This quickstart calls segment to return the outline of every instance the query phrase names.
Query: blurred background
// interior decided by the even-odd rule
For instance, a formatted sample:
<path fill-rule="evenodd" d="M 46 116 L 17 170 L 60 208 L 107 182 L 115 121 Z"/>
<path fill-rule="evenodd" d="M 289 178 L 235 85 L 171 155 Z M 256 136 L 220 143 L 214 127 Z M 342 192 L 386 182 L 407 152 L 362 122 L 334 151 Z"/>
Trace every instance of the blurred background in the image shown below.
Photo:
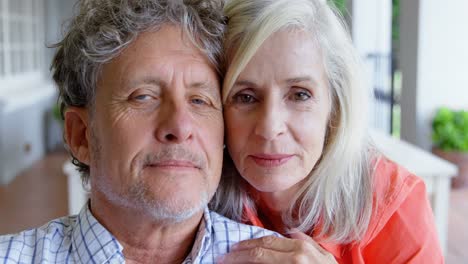
<path fill-rule="evenodd" d="M 369 95 L 372 99 L 370 124 L 375 143 L 391 158 L 400 163 L 425 180 L 441 241 L 448 263 L 468 263 L 468 200 L 468 191 L 462 174 L 468 170 L 468 72 L 468 0 L 335 0 L 330 2 L 335 5 L 346 21 L 357 49 L 362 57 L 369 80 Z M 86 198 L 86 193 L 82 190 L 78 174 L 69 166 L 68 157 L 62 142 L 62 125 L 56 109 L 57 92 L 50 75 L 49 68 L 55 49 L 49 47 L 60 40 L 66 28 L 68 20 L 74 13 L 75 0 L 0 0 L 0 235 L 40 225 L 51 219 L 77 212 Z M 453 153 L 461 155 L 451 159 Z"/>

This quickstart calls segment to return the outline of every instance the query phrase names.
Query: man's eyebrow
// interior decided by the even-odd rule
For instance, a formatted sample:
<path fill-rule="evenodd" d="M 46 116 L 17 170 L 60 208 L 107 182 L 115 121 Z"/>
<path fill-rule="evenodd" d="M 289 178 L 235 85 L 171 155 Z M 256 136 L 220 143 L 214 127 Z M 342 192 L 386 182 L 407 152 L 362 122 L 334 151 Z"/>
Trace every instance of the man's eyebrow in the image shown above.
<path fill-rule="evenodd" d="M 190 89 L 194 89 L 204 91 L 208 93 L 217 98 L 219 98 L 220 97 L 218 88 L 217 90 L 216 87 L 216 83 L 215 83 L 208 81 L 203 81 L 199 82 L 195 82 L 190 84 L 189 87 Z"/>
<path fill-rule="evenodd" d="M 143 84 L 147 84 L 156 86 L 162 88 L 164 88 L 168 86 L 166 82 L 156 77 L 150 76 L 151 77 L 146 77 L 142 79 L 132 80 L 130 80 L 126 83 L 128 83 L 127 87 L 134 87 Z M 189 87 L 190 89 L 194 89 L 208 92 L 209 93 L 216 97 L 219 97 L 218 92 L 215 88 L 216 88 L 216 85 L 211 82 L 207 81 L 204 81 L 200 82 L 195 82 L 190 84 Z"/>
<path fill-rule="evenodd" d="M 132 80 L 128 80 L 127 85 L 127 87 L 131 88 L 142 84 L 148 84 L 160 87 L 165 87 L 166 85 L 166 83 L 157 77 L 151 76 L 140 79 Z"/>
<path fill-rule="evenodd" d="M 189 85 L 191 86 L 188 87 L 192 88 L 205 89 L 212 88 L 213 84 L 211 82 L 207 81 L 203 82 L 195 82 Z"/>

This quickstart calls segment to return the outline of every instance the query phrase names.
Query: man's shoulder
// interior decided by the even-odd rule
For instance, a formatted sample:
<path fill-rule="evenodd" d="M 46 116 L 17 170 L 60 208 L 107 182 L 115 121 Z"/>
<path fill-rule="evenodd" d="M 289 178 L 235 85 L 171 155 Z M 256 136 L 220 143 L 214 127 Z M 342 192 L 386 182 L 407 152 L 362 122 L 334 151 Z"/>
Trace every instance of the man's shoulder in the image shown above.
<path fill-rule="evenodd" d="M 223 216 L 215 212 L 211 211 L 210 213 L 215 237 L 220 237 L 231 242 L 235 242 L 272 235 L 277 236 L 281 236 L 281 235 L 273 231 L 268 230 L 263 228 L 245 224 L 237 222 L 233 220 Z"/>
<path fill-rule="evenodd" d="M 58 252 L 64 250 L 68 250 L 68 248 L 71 244 L 71 234 L 77 218 L 76 216 L 68 216 L 52 220 L 40 227 L 26 230 L 15 234 L 1 235 L 0 238 L 0 260 L 19 262 L 29 262 L 33 260 L 47 259 L 50 261 L 47 256 L 54 252 Z"/>

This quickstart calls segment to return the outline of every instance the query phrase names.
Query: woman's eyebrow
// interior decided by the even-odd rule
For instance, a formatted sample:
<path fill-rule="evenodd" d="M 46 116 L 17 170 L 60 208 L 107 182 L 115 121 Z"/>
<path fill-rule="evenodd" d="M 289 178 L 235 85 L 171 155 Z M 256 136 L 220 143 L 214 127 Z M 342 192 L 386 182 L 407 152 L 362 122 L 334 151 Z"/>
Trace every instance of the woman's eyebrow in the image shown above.
<path fill-rule="evenodd" d="M 248 80 L 240 80 L 235 82 L 234 86 L 243 86 L 254 87 L 258 86 L 253 82 Z"/>
<path fill-rule="evenodd" d="M 298 76 L 300 77 L 295 77 L 286 79 L 286 83 L 290 85 L 293 84 L 301 83 L 306 82 L 310 83 L 315 85 L 317 83 L 313 77 L 309 76 Z"/>

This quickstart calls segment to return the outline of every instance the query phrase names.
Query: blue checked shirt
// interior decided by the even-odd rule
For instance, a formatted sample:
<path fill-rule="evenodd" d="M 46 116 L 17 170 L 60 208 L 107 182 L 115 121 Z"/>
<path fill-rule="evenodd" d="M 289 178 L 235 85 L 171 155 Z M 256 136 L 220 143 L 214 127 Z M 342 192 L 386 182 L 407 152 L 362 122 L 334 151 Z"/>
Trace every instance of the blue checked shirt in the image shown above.
<path fill-rule="evenodd" d="M 0 236 L 0 264 L 21 263 L 125 263 L 123 248 L 113 235 L 98 222 L 86 204 L 78 215 L 60 218 L 52 221 L 39 228 L 29 230 L 13 235 Z M 183 263 L 215 263 L 216 257 L 230 251 L 231 246 L 240 241 L 270 235 L 280 236 L 271 231 L 235 222 L 205 208 L 203 217 L 204 221 L 201 221 L 192 250 Z"/>

